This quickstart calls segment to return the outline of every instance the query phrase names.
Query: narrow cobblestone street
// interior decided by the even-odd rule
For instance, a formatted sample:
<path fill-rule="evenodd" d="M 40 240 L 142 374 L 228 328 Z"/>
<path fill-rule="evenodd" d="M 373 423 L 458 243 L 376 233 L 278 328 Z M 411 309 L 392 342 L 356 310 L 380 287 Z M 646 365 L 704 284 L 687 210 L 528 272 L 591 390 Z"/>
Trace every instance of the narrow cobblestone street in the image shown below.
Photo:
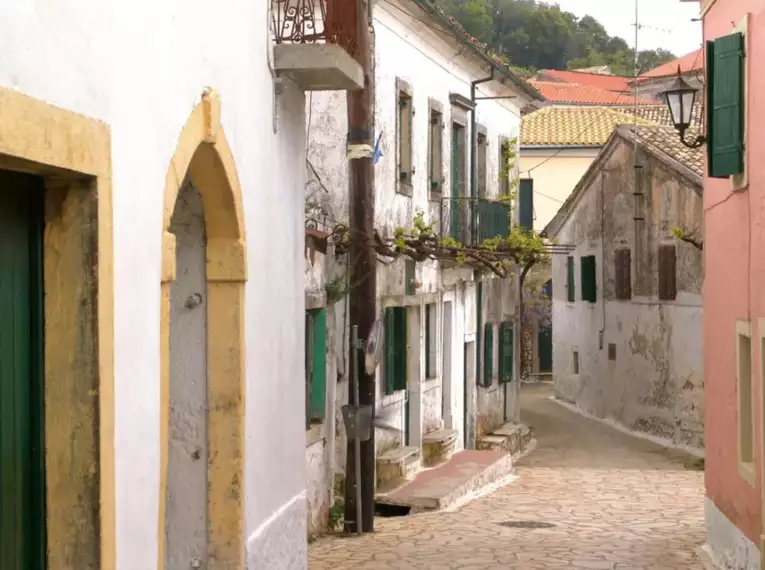
<path fill-rule="evenodd" d="M 587 419 L 549 400 L 550 386 L 530 385 L 522 389 L 522 421 L 532 427 L 539 445 L 532 453 L 518 462 L 515 481 L 492 494 L 477 499 L 455 511 L 376 519 L 376 533 L 358 538 L 325 537 L 309 547 L 310 570 L 377 569 L 530 570 L 557 569 L 652 570 L 697 570 L 702 567 L 695 551 L 704 539 L 703 498 L 703 472 L 695 469 L 693 458 L 622 433 L 602 423 Z M 509 521 L 531 521 L 552 526 L 533 529 L 502 526 Z"/>

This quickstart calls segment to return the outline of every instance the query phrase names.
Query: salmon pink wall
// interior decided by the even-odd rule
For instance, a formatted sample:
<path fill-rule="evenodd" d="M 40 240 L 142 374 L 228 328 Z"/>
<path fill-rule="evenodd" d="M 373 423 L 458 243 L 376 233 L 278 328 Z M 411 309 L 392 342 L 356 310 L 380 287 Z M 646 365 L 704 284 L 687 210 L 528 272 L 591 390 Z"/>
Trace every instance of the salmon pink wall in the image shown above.
<path fill-rule="evenodd" d="M 704 39 L 709 40 L 731 33 L 734 26 L 749 12 L 748 46 L 747 51 L 748 95 L 747 154 L 749 178 L 748 190 L 732 192 L 730 180 L 704 179 L 704 246 L 705 254 L 704 311 L 706 430 L 706 477 L 707 495 L 724 514 L 755 544 L 759 544 L 761 524 L 761 428 L 755 440 L 757 462 L 756 487 L 751 485 L 738 474 L 736 365 L 735 356 L 735 324 L 737 319 L 752 321 L 753 367 L 757 402 L 761 402 L 757 319 L 765 316 L 765 127 L 765 28 L 765 6 L 761 0 L 716 0 L 704 17 Z M 760 427 L 761 405 L 756 405 L 756 422 Z"/>

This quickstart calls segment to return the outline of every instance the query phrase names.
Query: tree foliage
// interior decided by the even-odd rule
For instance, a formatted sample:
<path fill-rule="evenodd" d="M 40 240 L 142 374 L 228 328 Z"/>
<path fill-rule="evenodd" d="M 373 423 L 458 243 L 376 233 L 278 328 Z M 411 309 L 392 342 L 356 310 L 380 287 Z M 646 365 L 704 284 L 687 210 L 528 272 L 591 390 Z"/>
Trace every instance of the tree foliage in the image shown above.
<path fill-rule="evenodd" d="M 572 69 L 608 65 L 615 75 L 632 76 L 634 63 L 634 51 L 623 38 L 610 36 L 602 24 L 591 16 L 578 17 L 561 9 L 557 4 L 549 4 L 536 0 L 441 0 L 441 7 L 459 22 L 469 33 L 488 46 L 491 50 L 509 58 L 513 66 L 530 71 L 541 69 Z M 674 54 L 664 49 L 638 51 L 638 74 L 647 71 L 660 64 L 675 58 Z"/>

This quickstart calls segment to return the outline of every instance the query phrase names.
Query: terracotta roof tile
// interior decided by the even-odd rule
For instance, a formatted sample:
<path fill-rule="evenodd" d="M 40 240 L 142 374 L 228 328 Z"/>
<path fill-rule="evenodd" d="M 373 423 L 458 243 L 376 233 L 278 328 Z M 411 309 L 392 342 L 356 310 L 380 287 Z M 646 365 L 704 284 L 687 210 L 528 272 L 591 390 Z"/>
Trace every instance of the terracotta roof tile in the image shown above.
<path fill-rule="evenodd" d="M 656 125 L 652 126 L 638 125 L 637 133 L 640 143 L 659 151 L 701 176 L 703 176 L 705 159 L 704 147 L 693 149 L 688 148 L 681 142 L 677 131 L 672 127 Z M 692 140 L 698 135 L 699 131 L 692 127 L 686 133 L 686 140 Z"/>
<path fill-rule="evenodd" d="M 541 92 L 548 101 L 555 103 L 582 104 L 609 105 L 627 105 L 635 98 L 630 94 L 611 91 L 589 85 L 574 83 L 532 80 L 528 82 Z M 639 102 L 644 105 L 653 105 L 657 103 L 649 100 L 640 99 Z"/>
<path fill-rule="evenodd" d="M 558 70 L 547 69 L 540 71 L 540 76 L 568 83 L 576 83 L 616 92 L 630 92 L 629 82 L 633 79 L 615 75 L 608 75 L 578 71 Z"/>
<path fill-rule="evenodd" d="M 700 48 L 692 52 L 681 57 L 661 65 L 639 76 L 638 80 L 645 79 L 663 77 L 676 75 L 679 65 L 681 73 L 690 73 L 688 72 L 703 70 L 704 66 L 704 58 L 703 49 Z"/>
<path fill-rule="evenodd" d="M 637 109 L 638 116 L 661 125 L 668 126 L 673 126 L 668 107 L 664 104 L 657 105 L 639 105 Z M 692 112 L 692 120 L 691 125 L 699 129 L 703 129 L 703 112 L 702 104 L 697 101 L 694 105 Z M 615 110 L 632 115 L 635 111 L 634 106 L 628 106 L 611 107 Z"/>
<path fill-rule="evenodd" d="M 522 117 L 520 140 L 521 146 L 584 146 L 599 147 L 604 145 L 617 125 L 634 123 L 633 115 L 615 111 L 608 107 L 600 106 L 559 106 L 555 107 L 546 107 Z M 638 116 L 637 123 L 651 125 L 651 121 Z"/>

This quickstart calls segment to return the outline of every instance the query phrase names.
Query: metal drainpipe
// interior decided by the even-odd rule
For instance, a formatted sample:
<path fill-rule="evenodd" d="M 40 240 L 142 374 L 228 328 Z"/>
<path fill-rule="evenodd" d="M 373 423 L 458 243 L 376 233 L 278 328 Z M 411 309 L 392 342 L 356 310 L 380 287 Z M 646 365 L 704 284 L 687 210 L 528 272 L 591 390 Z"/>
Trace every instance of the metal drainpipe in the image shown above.
<path fill-rule="evenodd" d="M 473 105 L 470 122 L 470 196 L 477 197 L 477 172 L 476 163 L 477 149 L 476 114 L 475 110 L 476 100 L 476 86 L 494 79 L 494 69 L 492 68 L 488 77 L 472 81 L 470 85 L 470 98 Z M 479 270 L 474 270 L 474 279 L 477 283 L 476 308 L 476 384 L 480 383 L 482 349 L 482 286 Z M 477 229 L 477 208 L 473 205 L 471 216 L 472 225 L 471 234 L 474 240 L 478 238 Z"/>

